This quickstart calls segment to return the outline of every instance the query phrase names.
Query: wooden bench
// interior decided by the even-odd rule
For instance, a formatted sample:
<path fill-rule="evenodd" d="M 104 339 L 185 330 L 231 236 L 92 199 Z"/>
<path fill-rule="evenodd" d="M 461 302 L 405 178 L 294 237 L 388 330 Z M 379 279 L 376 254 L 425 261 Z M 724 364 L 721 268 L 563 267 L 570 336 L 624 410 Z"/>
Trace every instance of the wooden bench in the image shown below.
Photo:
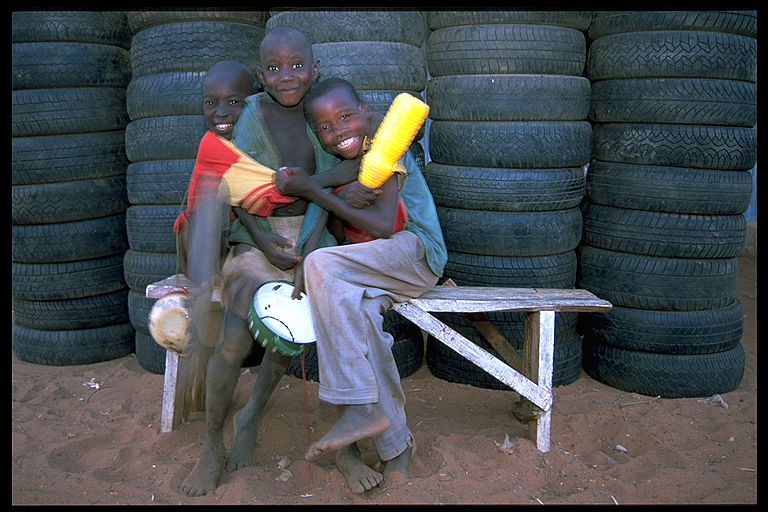
<path fill-rule="evenodd" d="M 555 330 L 555 313 L 560 312 L 604 312 L 612 309 L 612 304 L 583 289 L 509 288 L 489 287 L 456 286 L 449 280 L 447 285 L 437 286 L 416 299 L 394 305 L 393 309 L 431 335 L 520 394 L 522 403 L 530 408 L 529 434 L 541 452 L 549 452 L 553 399 L 552 382 Z M 513 311 L 526 313 L 525 345 L 522 359 L 491 323 L 477 318 L 477 313 Z M 177 402 L 176 378 L 179 365 L 184 363 L 175 352 L 167 351 L 161 424 L 161 432 L 170 432 L 181 419 L 177 411 L 181 409 Z M 475 315 L 473 323 L 504 360 L 499 359 L 442 322 L 430 313 L 437 312 L 467 313 Z M 176 288 L 190 285 L 183 275 L 178 274 L 147 286 L 146 297 L 159 298 Z"/>

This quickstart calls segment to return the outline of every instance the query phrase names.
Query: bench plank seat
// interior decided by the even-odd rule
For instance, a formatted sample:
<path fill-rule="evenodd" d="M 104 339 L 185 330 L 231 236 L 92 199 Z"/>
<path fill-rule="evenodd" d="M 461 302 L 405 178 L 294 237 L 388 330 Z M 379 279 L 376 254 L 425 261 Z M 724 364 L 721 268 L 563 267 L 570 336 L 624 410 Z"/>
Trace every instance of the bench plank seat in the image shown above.
<path fill-rule="evenodd" d="M 417 326 L 520 394 L 523 405 L 532 403 L 529 427 L 529 433 L 542 453 L 549 451 L 553 399 L 552 384 L 555 330 L 555 316 L 557 312 L 604 312 L 612 309 L 612 304 L 583 289 L 520 288 L 459 286 L 449 280 L 418 297 L 403 303 L 394 304 L 392 308 Z M 178 396 L 176 385 L 178 365 L 185 363 L 176 352 L 167 351 L 161 423 L 161 432 L 170 432 L 181 419 L 177 411 L 188 409 L 175 402 Z M 510 350 L 506 339 L 491 323 L 483 320 L 482 313 L 503 311 L 526 312 L 525 344 L 522 359 L 514 350 Z M 500 355 L 500 359 L 468 339 L 431 314 L 441 312 L 466 313 Z M 146 286 L 146 298 L 158 298 L 180 289 L 187 290 L 193 285 L 184 274 L 177 274 Z M 213 288 L 212 301 L 220 301 L 219 289 Z"/>

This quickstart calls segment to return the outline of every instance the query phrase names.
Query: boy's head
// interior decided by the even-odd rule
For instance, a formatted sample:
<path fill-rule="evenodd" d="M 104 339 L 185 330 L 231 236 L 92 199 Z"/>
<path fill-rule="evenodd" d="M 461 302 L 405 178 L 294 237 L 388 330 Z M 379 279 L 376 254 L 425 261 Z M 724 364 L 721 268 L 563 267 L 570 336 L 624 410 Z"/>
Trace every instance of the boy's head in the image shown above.
<path fill-rule="evenodd" d="M 365 137 L 370 134 L 368 110 L 367 104 L 361 100 L 354 86 L 347 81 L 339 78 L 329 78 L 314 84 L 305 99 L 304 108 L 305 116 L 310 126 L 314 130 L 325 150 L 344 159 L 353 159 L 361 156 Z"/>
<path fill-rule="evenodd" d="M 281 26 L 273 29 L 265 35 L 261 43 L 259 52 L 260 66 L 257 70 L 257 75 L 267 93 L 283 107 L 294 107 L 300 104 L 312 84 L 319 75 L 319 60 L 314 60 L 311 43 L 305 34 L 295 28 Z"/>
<path fill-rule="evenodd" d="M 204 117 L 209 129 L 218 135 L 231 140 L 233 127 L 240 115 L 245 105 L 245 98 L 253 93 L 255 81 L 252 75 L 244 65 L 236 61 L 220 61 L 213 65 L 207 72 L 204 78 L 202 88 Z"/>

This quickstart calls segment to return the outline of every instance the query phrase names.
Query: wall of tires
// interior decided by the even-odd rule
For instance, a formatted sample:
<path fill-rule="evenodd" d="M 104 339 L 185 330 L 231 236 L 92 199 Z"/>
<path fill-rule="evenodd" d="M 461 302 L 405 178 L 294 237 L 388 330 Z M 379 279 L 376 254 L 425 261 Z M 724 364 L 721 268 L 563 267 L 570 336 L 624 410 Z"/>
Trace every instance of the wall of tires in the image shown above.
<path fill-rule="evenodd" d="M 134 332 L 129 322 L 126 283 L 123 276 L 123 255 L 128 247 L 125 222 L 127 208 L 125 134 L 128 118 L 125 105 L 126 87 L 130 79 L 129 49 L 132 38 L 123 12 L 13 12 L 12 23 L 12 275 L 13 326 L 12 349 L 20 360 L 47 365 L 72 365 L 99 362 L 132 354 Z"/>
<path fill-rule="evenodd" d="M 254 73 L 258 64 L 258 47 L 264 35 L 268 11 L 225 11 L 199 10 L 195 11 L 129 11 L 127 20 L 133 34 L 131 53 L 132 77 L 127 89 L 127 111 L 130 119 L 125 132 L 126 153 L 130 163 L 127 168 L 127 191 L 130 204 L 126 213 L 126 225 L 129 247 L 124 256 L 125 279 L 129 287 L 128 301 L 131 323 L 135 330 L 135 354 L 141 366 L 152 373 L 164 373 L 166 352 L 149 335 L 148 315 L 156 299 L 145 298 L 146 285 L 177 273 L 176 250 L 173 223 L 180 212 L 193 169 L 199 142 L 206 130 L 202 112 L 202 80 L 208 68 L 220 60 L 231 59 L 240 61 Z"/>
<path fill-rule="evenodd" d="M 162 374 L 165 352 L 150 338 L 146 319 L 154 301 L 144 298 L 145 285 L 177 272 L 172 225 L 187 187 L 204 124 L 199 92 L 206 69 L 220 59 L 235 58 L 255 70 L 261 37 L 274 26 L 294 26 L 309 35 L 323 77 L 338 76 L 353 82 L 373 110 L 384 113 L 395 96 L 403 91 L 428 101 L 431 114 L 410 149 L 424 165 L 450 253 L 445 276 L 464 286 L 583 287 L 615 303 L 608 315 L 557 314 L 553 383 L 568 385 L 584 370 L 595 379 L 624 390 L 657 396 L 700 396 L 733 390 L 740 382 L 745 358 L 739 344 L 744 318 L 734 291 L 756 170 L 756 11 L 619 11 L 194 11 L 13 13 L 13 242 L 14 351 L 20 359 L 45 364 L 79 364 L 69 346 L 97 345 L 107 338 L 91 329 L 120 330 L 120 349 L 102 350 L 101 360 L 134 352 L 143 369 Z M 509 389 L 429 336 L 424 347 L 419 329 L 390 312 L 384 326 L 395 338 L 395 355 L 402 377 L 425 365 L 438 378 L 492 389 Z M 524 315 L 496 312 L 486 316 L 517 350 L 523 350 Z M 441 319 L 494 354 L 468 318 L 447 314 Z M 304 362 L 308 378 L 317 379 L 316 356 L 310 349 Z M 87 292 L 81 284 L 94 280 L 103 283 Z M 288 373 L 302 376 L 298 359 Z M 82 281 L 79 271 L 99 274 Z"/>

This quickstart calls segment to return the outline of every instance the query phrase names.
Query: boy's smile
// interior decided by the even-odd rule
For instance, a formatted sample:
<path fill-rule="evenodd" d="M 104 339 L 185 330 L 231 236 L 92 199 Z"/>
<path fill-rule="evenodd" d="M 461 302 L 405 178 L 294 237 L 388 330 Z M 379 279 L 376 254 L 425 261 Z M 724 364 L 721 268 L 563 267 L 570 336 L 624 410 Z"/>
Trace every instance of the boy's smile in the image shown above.
<path fill-rule="evenodd" d="M 312 124 L 322 144 L 326 150 L 344 159 L 354 159 L 361 156 L 364 139 L 369 130 L 367 105 L 363 102 L 358 102 L 345 90 L 341 88 L 336 88 L 313 100 L 309 109 Z"/>

